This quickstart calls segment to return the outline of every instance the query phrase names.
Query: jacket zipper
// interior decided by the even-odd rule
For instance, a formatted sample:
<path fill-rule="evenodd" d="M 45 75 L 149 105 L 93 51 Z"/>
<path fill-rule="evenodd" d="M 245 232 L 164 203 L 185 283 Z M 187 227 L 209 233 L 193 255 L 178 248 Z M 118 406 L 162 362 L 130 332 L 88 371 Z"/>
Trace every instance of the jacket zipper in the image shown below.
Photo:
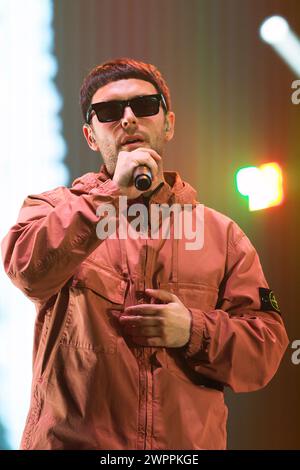
<path fill-rule="evenodd" d="M 147 449 L 147 439 L 148 435 L 147 433 L 149 416 L 148 411 L 148 398 L 149 390 L 148 392 L 149 385 L 148 370 L 149 356 L 147 353 L 148 349 L 143 348 L 141 357 L 142 361 L 142 373 L 144 376 L 144 388 L 145 410 L 143 422 L 144 426 L 143 432 L 144 430 L 143 450 Z M 144 293 L 146 288 L 146 277 L 148 260 L 149 252 L 149 246 L 146 237 L 145 242 L 145 255 L 144 270 L 143 275 L 144 277 L 142 286 Z M 151 231 L 150 220 L 149 218 L 148 229 L 148 237 L 152 236 L 151 235 Z M 146 204 L 147 208 L 149 212 L 149 204 Z M 152 368 L 150 368 L 150 372 L 152 375 Z M 146 301 L 144 297 L 143 302 Z M 151 348 L 148 350 L 151 351 Z"/>
<path fill-rule="evenodd" d="M 145 354 L 145 350 L 143 349 L 144 368 L 145 378 L 145 422 L 144 443 L 144 450 L 146 449 L 147 445 L 147 424 L 148 414 L 147 410 L 148 400 L 148 387 L 147 366 L 147 355 Z M 145 280 L 146 278 L 147 261 L 148 257 L 148 246 L 147 239 L 145 240 L 146 250 L 145 258 L 144 271 L 144 284 L 143 288 L 145 292 L 146 284 Z M 149 226 L 148 228 L 148 236 L 149 234 Z"/>

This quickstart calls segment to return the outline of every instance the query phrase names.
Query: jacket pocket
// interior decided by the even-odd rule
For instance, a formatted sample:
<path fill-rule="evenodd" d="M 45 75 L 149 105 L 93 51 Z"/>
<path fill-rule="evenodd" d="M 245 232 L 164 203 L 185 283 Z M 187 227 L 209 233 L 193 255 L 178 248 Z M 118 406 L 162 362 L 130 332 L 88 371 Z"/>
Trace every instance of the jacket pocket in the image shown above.
<path fill-rule="evenodd" d="M 110 267 L 101 265 L 95 262 L 89 260 L 82 263 L 78 271 L 73 278 L 72 286 L 75 287 L 89 289 L 93 291 L 99 296 L 113 304 L 118 304 L 122 305 L 124 302 L 125 294 L 128 282 L 127 279 L 123 278 L 119 273 Z"/>
<path fill-rule="evenodd" d="M 167 369 L 160 368 L 154 371 L 153 382 L 153 449 L 188 450 L 204 449 L 211 450 L 225 449 L 226 445 L 226 430 L 227 408 L 224 402 L 224 394 L 220 391 L 200 386 L 193 383 L 181 380 Z"/>
<path fill-rule="evenodd" d="M 61 340 L 61 344 L 80 349 L 94 350 L 96 353 L 115 354 L 117 347 L 117 340 L 119 333 L 118 314 L 123 310 L 127 286 L 127 280 L 122 277 L 118 272 L 106 267 L 101 266 L 92 261 L 86 261 L 81 265 L 79 270 L 74 277 L 70 289 L 70 296 L 68 309 L 65 326 Z"/>

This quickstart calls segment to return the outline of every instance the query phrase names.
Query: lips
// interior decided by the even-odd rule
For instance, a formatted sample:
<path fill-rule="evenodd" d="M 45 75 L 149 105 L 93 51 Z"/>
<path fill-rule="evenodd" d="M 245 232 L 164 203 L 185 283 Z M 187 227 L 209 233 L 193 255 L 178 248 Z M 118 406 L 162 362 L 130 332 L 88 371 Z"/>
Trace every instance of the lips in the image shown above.
<path fill-rule="evenodd" d="M 144 142 L 144 138 L 140 135 L 133 135 L 131 136 L 127 136 L 122 139 L 121 144 L 122 146 L 126 145 L 136 144 L 140 144 Z"/>
<path fill-rule="evenodd" d="M 132 150 L 140 147 L 145 144 L 141 141 L 136 141 L 134 142 L 129 142 L 123 145 L 122 144 L 122 148 L 124 148 L 128 150 Z"/>

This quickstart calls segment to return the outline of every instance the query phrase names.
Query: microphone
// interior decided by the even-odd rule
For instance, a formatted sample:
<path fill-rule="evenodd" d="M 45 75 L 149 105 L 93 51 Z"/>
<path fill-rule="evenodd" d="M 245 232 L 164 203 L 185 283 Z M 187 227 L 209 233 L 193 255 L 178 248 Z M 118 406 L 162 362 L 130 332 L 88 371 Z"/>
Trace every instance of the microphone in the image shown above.
<path fill-rule="evenodd" d="M 136 188 L 137 189 L 141 191 L 145 191 L 149 189 L 151 187 L 152 181 L 152 174 L 148 166 L 144 165 L 140 165 L 134 170 L 133 175 L 134 184 Z"/>

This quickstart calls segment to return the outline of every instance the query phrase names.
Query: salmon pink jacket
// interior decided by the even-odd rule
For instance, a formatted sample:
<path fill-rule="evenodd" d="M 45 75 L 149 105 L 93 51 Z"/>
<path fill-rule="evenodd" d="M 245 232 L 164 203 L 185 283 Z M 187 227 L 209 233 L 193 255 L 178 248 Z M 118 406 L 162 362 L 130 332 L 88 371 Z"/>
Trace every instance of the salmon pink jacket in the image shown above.
<path fill-rule="evenodd" d="M 209 208 L 204 208 L 204 244 L 199 250 L 187 250 L 184 238 L 176 238 L 171 229 L 169 238 L 97 238 L 96 227 L 99 220 L 96 209 L 103 204 L 111 204 L 118 211 L 119 191 L 103 164 L 99 173 L 88 173 L 74 182 L 71 188 L 62 187 L 37 195 L 26 197 L 17 221 L 3 241 L 2 248 L 5 270 L 12 281 L 36 306 L 31 403 L 21 443 L 21 449 L 225 449 L 227 411 L 223 392 L 225 385 L 237 392 L 254 391 L 266 385 L 275 373 L 288 343 L 288 339 L 276 301 L 265 279 L 257 253 L 241 229 L 229 218 Z M 164 289 L 175 294 L 190 311 L 192 319 L 189 342 L 181 348 L 139 347 L 123 334 L 118 319 L 125 307 L 150 301 L 145 294 L 145 288 Z M 197 206 L 196 191 L 175 172 L 164 172 L 166 182 L 148 199 L 149 204 L 191 204 L 193 209 Z M 139 201 L 147 202 L 141 195 Z"/>

